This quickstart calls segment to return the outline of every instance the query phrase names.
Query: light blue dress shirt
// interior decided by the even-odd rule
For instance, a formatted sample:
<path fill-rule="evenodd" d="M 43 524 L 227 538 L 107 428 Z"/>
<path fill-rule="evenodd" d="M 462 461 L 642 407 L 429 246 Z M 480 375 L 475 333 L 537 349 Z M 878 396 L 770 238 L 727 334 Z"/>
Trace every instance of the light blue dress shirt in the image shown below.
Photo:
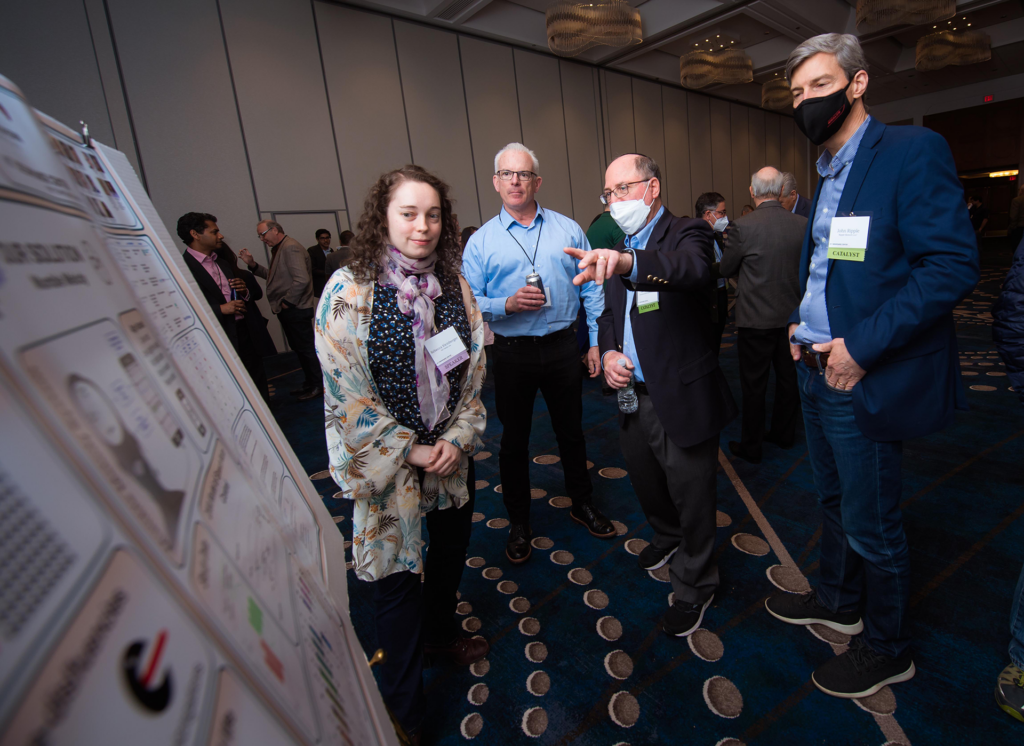
<path fill-rule="evenodd" d="M 634 366 L 633 374 L 636 380 L 643 382 L 644 378 L 636 349 L 632 331 L 630 313 L 633 303 L 635 294 L 632 289 L 627 288 L 624 321 L 624 335 L 622 353 L 631 361 Z M 628 236 L 624 239 L 626 247 L 635 250 L 644 250 L 656 224 L 661 218 L 665 210 L 663 205 L 651 221 L 633 236 Z M 635 260 L 629 278 L 630 282 L 636 284 L 638 277 L 638 264 Z"/>
<path fill-rule="evenodd" d="M 854 159 L 871 117 L 870 115 L 834 157 L 826 150 L 817 160 L 816 168 L 824 182 L 818 197 L 817 208 L 812 218 L 812 236 L 814 243 L 805 294 L 802 298 L 799 311 L 800 323 L 793 336 L 793 341 L 807 346 L 832 341 L 826 301 L 826 287 L 829 262 L 827 256 L 831 222 L 836 213 Z"/>
<path fill-rule="evenodd" d="M 469 240 L 463 255 L 462 273 L 468 282 L 486 321 L 494 333 L 503 336 L 545 336 L 569 327 L 578 316 L 580 301 L 586 307 L 590 346 L 597 346 L 597 318 L 604 309 L 604 288 L 591 283 L 578 287 L 571 282 L 579 272 L 578 261 L 563 251 L 566 246 L 590 251 L 591 247 L 581 227 L 574 220 L 538 205 L 537 214 L 529 226 L 522 226 L 503 207 L 497 216 L 485 223 Z M 525 278 L 535 267 L 553 304 L 538 310 L 506 314 L 505 301 L 526 284 Z M 536 265 L 530 264 L 536 250 Z"/>

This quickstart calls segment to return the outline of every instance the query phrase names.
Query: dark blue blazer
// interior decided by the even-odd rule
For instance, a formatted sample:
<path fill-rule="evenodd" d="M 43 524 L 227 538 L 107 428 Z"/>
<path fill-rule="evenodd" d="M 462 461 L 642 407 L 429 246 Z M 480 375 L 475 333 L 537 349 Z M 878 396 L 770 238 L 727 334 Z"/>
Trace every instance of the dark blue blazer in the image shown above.
<path fill-rule="evenodd" d="M 811 201 L 799 194 L 798 195 L 797 202 L 795 206 L 794 214 L 796 214 L 804 217 L 810 219 L 812 206 Z"/>
<path fill-rule="evenodd" d="M 932 130 L 911 126 L 889 127 L 872 118 L 850 169 L 837 213 L 872 213 L 865 262 L 828 260 L 826 299 L 832 337 L 843 338 L 852 357 L 868 374 L 853 389 L 854 418 L 863 434 L 876 441 L 897 441 L 925 435 L 952 424 L 955 409 L 968 409 L 960 373 L 953 309 L 972 290 L 980 278 L 977 246 L 948 143 Z M 801 256 L 801 295 L 805 292 L 813 247 L 812 230 L 822 184 L 819 180 Z M 790 321 L 799 322 L 799 308 Z"/>

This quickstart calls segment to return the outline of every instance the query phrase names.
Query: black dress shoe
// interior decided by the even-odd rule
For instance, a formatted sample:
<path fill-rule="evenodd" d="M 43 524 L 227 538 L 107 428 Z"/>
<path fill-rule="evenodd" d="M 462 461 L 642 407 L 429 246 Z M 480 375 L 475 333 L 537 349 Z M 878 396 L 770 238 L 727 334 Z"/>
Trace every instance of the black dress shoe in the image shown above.
<path fill-rule="evenodd" d="M 768 430 L 763 437 L 764 441 L 771 443 L 785 450 L 789 450 L 793 447 L 795 442 L 793 439 L 789 440 L 783 440 Z"/>
<path fill-rule="evenodd" d="M 760 452 L 755 455 L 747 449 L 740 443 L 735 441 L 730 441 L 728 445 L 730 450 L 733 455 L 752 464 L 760 464 L 762 459 Z"/>
<path fill-rule="evenodd" d="M 313 388 L 305 385 L 301 387 L 290 391 L 289 394 L 293 396 L 300 396 L 305 394 L 312 390 Z"/>
<path fill-rule="evenodd" d="M 522 564 L 529 560 L 532 553 L 532 548 L 530 542 L 532 536 L 532 532 L 527 524 L 511 524 L 509 536 L 506 545 L 506 555 L 510 562 L 514 564 Z"/>
<path fill-rule="evenodd" d="M 301 394 L 297 397 L 298 401 L 306 401 L 322 397 L 323 395 L 323 390 L 321 386 L 316 388 L 310 389 L 305 393 Z"/>
<path fill-rule="evenodd" d="M 489 651 L 489 645 L 486 640 L 479 637 L 468 638 L 459 636 L 453 643 L 442 646 L 424 644 L 424 655 L 435 659 L 439 659 L 462 666 L 470 665 L 484 658 Z"/>
<path fill-rule="evenodd" d="M 591 504 L 584 504 L 570 509 L 570 519 L 585 526 L 593 536 L 605 539 L 616 536 L 616 529 L 604 515 Z"/>

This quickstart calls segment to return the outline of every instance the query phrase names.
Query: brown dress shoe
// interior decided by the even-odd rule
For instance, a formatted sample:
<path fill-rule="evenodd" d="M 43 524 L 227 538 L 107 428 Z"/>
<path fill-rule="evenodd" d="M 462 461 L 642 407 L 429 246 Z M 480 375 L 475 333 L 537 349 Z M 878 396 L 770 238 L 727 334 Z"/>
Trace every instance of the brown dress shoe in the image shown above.
<path fill-rule="evenodd" d="M 436 658 L 443 658 L 448 662 L 463 666 L 467 666 L 484 658 L 489 651 L 489 645 L 486 640 L 478 637 L 468 638 L 459 636 L 454 642 L 446 646 L 424 646 L 424 654 Z"/>

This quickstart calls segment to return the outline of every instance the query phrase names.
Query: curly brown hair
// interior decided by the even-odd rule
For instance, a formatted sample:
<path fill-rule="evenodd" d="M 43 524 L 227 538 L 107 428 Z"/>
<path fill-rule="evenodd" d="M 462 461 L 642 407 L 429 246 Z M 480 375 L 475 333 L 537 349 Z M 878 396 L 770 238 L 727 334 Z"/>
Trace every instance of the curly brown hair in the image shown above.
<path fill-rule="evenodd" d="M 420 166 L 410 164 L 382 175 L 370 189 L 365 200 L 363 212 L 358 221 L 356 237 L 351 241 L 352 260 L 349 266 L 355 278 L 362 283 L 376 282 L 382 263 L 382 257 L 389 240 L 387 210 L 395 189 L 406 180 L 421 182 L 430 185 L 439 195 L 442 214 L 441 219 L 441 232 L 436 250 L 437 256 L 435 271 L 443 285 L 449 285 L 460 273 L 462 251 L 452 208 L 448 185 L 443 181 Z"/>

